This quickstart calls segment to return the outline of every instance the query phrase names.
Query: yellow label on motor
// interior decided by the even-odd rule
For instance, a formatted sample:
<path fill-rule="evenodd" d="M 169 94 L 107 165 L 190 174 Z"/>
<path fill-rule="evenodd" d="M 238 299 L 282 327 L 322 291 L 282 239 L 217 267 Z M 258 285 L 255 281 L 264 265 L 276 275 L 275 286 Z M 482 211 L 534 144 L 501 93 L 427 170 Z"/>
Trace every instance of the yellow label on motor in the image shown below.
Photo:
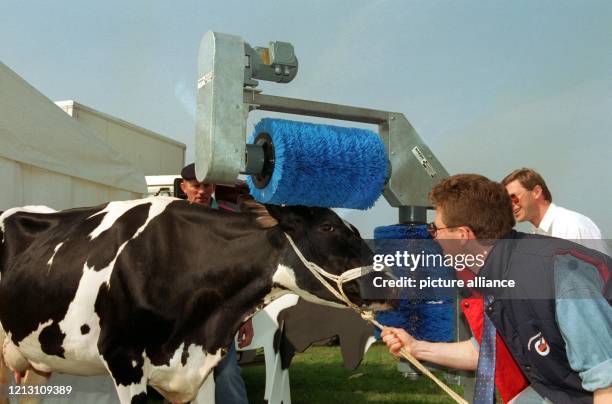
<path fill-rule="evenodd" d="M 259 51 L 259 53 L 263 63 L 267 65 L 270 65 L 270 61 L 269 50 L 268 48 L 264 48 Z"/>

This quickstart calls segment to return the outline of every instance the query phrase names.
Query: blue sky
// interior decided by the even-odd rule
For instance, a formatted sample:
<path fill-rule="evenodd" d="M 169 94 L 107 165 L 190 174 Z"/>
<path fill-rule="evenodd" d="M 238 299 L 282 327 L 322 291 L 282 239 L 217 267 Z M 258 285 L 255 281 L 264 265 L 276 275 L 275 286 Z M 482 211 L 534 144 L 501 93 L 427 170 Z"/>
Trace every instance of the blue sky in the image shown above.
<path fill-rule="evenodd" d="M 194 120 L 198 46 L 203 33 L 210 30 L 240 35 L 253 46 L 267 44 L 271 39 L 291 42 L 295 47 L 301 69 L 292 84 L 263 84 L 266 93 L 403 112 L 450 172 L 477 172 L 498 180 L 511 170 L 524 165 L 535 168 L 545 175 L 557 203 L 590 216 L 608 238 L 612 238 L 612 202 L 610 154 L 612 143 L 612 1 L 365 1 L 359 0 L 223 2 L 191 1 L 109 1 L 94 3 L 70 1 L 3 1 L 0 5 L 0 60 L 53 100 L 71 99 L 187 143 L 189 160 L 193 155 Z M 346 213 L 368 236 L 373 226 L 396 222 L 396 213 L 382 200 L 372 211 Z"/>

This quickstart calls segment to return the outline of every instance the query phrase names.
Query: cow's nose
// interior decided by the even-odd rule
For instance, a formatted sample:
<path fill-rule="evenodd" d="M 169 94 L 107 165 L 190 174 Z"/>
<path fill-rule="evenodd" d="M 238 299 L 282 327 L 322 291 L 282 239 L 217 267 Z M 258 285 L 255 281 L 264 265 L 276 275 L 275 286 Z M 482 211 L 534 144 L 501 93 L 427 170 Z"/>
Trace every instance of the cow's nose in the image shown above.
<path fill-rule="evenodd" d="M 397 287 L 399 286 L 393 287 L 390 286 L 385 289 L 384 293 L 385 299 L 387 302 L 395 307 L 399 304 L 399 299 L 401 298 L 402 292 L 401 294 L 402 287 Z M 397 281 L 399 280 L 399 277 L 393 272 L 391 267 L 386 267 L 381 273 L 384 278 L 388 280 Z"/>
<path fill-rule="evenodd" d="M 396 288 L 392 288 L 390 292 L 389 297 L 387 300 L 387 303 L 392 306 L 393 310 L 399 307 L 400 300 L 401 296 L 400 290 Z"/>
<path fill-rule="evenodd" d="M 359 296 L 360 292 L 358 284 L 355 282 L 349 282 L 345 284 L 344 289 L 345 293 L 350 296 L 352 295 L 355 296 Z"/>

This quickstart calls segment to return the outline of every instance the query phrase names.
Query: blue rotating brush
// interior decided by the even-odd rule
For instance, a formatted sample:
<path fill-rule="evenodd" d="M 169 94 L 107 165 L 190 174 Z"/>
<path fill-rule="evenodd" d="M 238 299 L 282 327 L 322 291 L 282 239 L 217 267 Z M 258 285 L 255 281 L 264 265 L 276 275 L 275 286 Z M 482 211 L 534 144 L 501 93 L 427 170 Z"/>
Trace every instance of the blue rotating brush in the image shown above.
<path fill-rule="evenodd" d="M 248 142 L 263 147 L 266 159 L 262 173 L 248 177 L 247 182 L 254 198 L 262 203 L 364 209 L 372 207 L 382 192 L 388 175 L 388 162 L 383 142 L 377 134 L 368 130 L 277 119 L 264 118 L 257 125 Z"/>
<path fill-rule="evenodd" d="M 454 340 L 454 321 L 455 299 L 453 290 L 441 288 L 425 288 L 421 289 L 417 288 L 406 288 L 402 290 L 399 307 L 395 310 L 377 313 L 377 320 L 384 325 L 403 328 L 417 339 L 435 342 L 449 342 Z M 394 225 L 376 227 L 374 234 L 377 254 L 394 254 L 398 251 L 424 255 L 428 254 L 435 255 L 442 254 L 441 247 L 429 237 L 426 224 L 398 224 Z M 413 271 L 407 272 L 402 268 L 391 268 L 398 277 L 409 274 L 417 280 L 431 278 L 453 279 L 455 275 L 452 268 L 441 266 L 431 266 L 421 265 Z"/>

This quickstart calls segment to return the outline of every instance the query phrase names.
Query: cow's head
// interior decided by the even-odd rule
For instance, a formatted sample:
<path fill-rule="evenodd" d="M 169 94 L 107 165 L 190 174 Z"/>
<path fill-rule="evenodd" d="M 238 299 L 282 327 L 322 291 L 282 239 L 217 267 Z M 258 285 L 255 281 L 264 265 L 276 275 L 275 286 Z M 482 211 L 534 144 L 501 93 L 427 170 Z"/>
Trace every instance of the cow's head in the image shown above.
<path fill-rule="evenodd" d="M 261 208 L 258 220 L 271 230 L 270 235 L 272 241 L 282 249 L 273 281 L 279 286 L 290 290 L 310 301 L 331 305 L 344 304 L 331 293 L 308 269 L 299 257 L 286 236 L 289 235 L 305 259 L 316 264 L 330 274 L 339 275 L 349 270 L 360 267 L 371 267 L 373 260 L 372 250 L 362 238 L 356 228 L 339 218 L 331 209 L 299 206 L 283 207 L 272 205 L 266 205 L 265 210 L 268 214 L 268 218 Z M 380 309 L 382 304 L 392 300 L 392 291 L 374 287 L 373 279 L 377 276 L 389 279 L 390 275 L 384 272 L 368 273 L 344 284 L 343 289 L 349 299 L 358 306 L 366 305 Z M 337 286 L 332 280 L 331 285 Z"/>

